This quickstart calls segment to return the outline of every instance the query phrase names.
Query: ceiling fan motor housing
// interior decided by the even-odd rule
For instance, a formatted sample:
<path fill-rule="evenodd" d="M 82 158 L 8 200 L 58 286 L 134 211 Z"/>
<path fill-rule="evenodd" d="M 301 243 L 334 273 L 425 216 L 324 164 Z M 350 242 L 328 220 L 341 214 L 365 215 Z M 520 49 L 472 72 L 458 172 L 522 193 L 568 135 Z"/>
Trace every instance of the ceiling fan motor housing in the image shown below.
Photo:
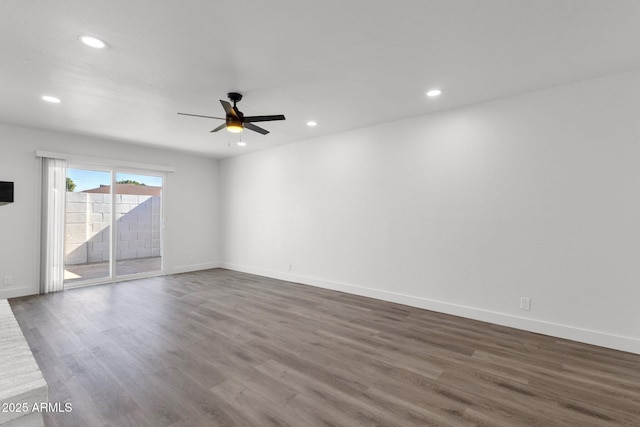
<path fill-rule="evenodd" d="M 231 115 L 227 115 L 226 118 L 226 124 L 227 128 L 232 127 L 238 127 L 242 128 L 243 126 L 242 121 L 235 117 Z"/>

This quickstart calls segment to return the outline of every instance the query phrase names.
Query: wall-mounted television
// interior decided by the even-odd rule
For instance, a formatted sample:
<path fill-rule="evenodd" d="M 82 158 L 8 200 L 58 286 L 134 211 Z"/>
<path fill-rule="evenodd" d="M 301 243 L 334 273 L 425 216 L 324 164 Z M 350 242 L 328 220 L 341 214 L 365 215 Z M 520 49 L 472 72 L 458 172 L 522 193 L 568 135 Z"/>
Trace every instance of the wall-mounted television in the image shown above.
<path fill-rule="evenodd" d="M 0 181 L 0 205 L 3 205 L 14 202 L 14 183 L 10 182 Z"/>

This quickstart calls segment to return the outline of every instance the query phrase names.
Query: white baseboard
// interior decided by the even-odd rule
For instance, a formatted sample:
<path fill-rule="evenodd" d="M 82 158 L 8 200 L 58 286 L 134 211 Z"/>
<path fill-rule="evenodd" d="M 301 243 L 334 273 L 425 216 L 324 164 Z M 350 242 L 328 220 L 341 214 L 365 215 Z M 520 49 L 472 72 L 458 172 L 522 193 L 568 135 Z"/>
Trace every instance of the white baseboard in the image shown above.
<path fill-rule="evenodd" d="M 173 268 L 165 274 L 177 274 L 210 269 L 219 268 L 222 264 L 219 262 L 211 262 L 207 263 L 182 266 L 178 266 Z"/>
<path fill-rule="evenodd" d="M 14 288 L 4 289 L 0 290 L 0 299 L 5 299 L 14 298 L 31 295 L 38 293 L 38 289 L 35 289 L 31 287 L 22 287 L 18 288 Z"/>
<path fill-rule="evenodd" d="M 640 340 L 633 338 L 609 334 L 601 332 L 539 320 L 515 316 L 507 314 L 413 296 L 311 277 L 247 266 L 221 262 L 219 267 L 242 272 L 344 292 L 401 304 L 491 323 L 537 333 L 638 354 L 640 354 Z"/>

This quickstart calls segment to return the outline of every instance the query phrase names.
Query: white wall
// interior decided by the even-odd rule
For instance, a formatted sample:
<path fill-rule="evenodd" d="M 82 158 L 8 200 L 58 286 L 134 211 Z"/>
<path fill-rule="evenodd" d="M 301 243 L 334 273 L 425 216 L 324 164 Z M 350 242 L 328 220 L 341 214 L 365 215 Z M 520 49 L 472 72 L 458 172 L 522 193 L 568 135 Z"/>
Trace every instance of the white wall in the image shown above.
<path fill-rule="evenodd" d="M 39 277 L 41 159 L 35 157 L 35 150 L 42 150 L 125 161 L 168 166 L 175 166 L 176 172 L 168 174 L 164 192 L 166 225 L 165 236 L 165 266 L 168 273 L 215 267 L 219 258 L 218 180 L 218 161 L 204 157 L 138 146 L 87 136 L 36 130 L 0 124 L 0 181 L 15 181 L 15 203 L 0 207 L 0 298 L 4 298 L 37 293 Z M 5 275 L 12 276 L 13 286 L 2 286 L 2 280 Z M 198 195 L 198 203 L 194 206 L 194 195 Z"/>
<path fill-rule="evenodd" d="M 222 254 L 224 267 L 355 293 L 640 353 L 640 75 L 638 71 L 340 134 L 227 159 L 221 162 Z M 530 312 L 518 309 L 521 296 L 533 299 Z"/>

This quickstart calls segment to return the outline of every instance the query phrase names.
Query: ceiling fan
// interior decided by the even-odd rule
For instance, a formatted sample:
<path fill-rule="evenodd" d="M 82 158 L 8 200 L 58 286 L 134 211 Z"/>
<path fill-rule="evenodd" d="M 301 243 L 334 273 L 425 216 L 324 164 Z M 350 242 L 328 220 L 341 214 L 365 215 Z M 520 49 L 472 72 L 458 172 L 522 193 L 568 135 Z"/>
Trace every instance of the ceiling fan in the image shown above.
<path fill-rule="evenodd" d="M 225 123 L 215 128 L 210 132 L 216 132 L 224 128 L 233 133 L 238 133 L 242 132 L 244 128 L 266 135 L 270 132 L 252 123 L 256 122 L 285 120 L 285 115 L 246 116 L 236 107 L 236 103 L 242 100 L 242 94 L 234 92 L 228 93 L 229 99 L 233 102 L 233 106 L 228 102 L 220 99 L 220 101 L 226 113 L 226 118 L 184 113 L 178 113 L 176 114 L 190 116 L 225 120 Z"/>

